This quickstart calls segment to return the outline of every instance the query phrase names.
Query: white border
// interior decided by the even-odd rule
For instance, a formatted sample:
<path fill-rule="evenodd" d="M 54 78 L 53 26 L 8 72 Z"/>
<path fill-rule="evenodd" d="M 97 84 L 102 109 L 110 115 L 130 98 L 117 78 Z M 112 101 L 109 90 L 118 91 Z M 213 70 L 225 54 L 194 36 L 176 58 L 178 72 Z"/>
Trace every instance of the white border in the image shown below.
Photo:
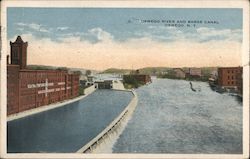
<path fill-rule="evenodd" d="M 44 1 L 42 0 L 38 1 L 8 0 L 10 1 L 4 0 L 1 3 L 1 31 L 2 35 L 1 66 L 0 64 L 1 72 L 0 76 L 1 80 L 0 86 L 1 86 L 0 92 L 1 96 L 0 101 L 1 106 L 0 109 L 0 126 L 1 140 L 0 157 L 7 158 L 77 158 L 138 158 L 248 158 L 249 156 L 249 1 L 247 0 L 177 0 L 173 1 L 167 0 L 139 0 L 133 1 L 129 0 L 123 1 L 117 1 L 113 0 L 105 1 L 65 1 L 61 0 L 55 1 Z M 91 7 L 126 8 L 124 7 L 131 8 L 243 8 L 243 30 L 242 65 L 244 66 L 243 71 L 243 84 L 244 88 L 243 93 L 243 139 L 243 154 L 235 155 L 221 155 L 213 154 L 215 155 L 201 154 L 139 154 L 77 154 L 67 153 L 47 154 L 49 153 L 41 154 L 28 154 L 24 153 L 12 154 L 7 154 L 6 151 L 6 107 L 6 56 L 7 48 L 6 23 L 7 25 L 6 13 L 7 7 L 65 7 L 63 8 L 76 7 L 78 8 L 83 7 Z"/>

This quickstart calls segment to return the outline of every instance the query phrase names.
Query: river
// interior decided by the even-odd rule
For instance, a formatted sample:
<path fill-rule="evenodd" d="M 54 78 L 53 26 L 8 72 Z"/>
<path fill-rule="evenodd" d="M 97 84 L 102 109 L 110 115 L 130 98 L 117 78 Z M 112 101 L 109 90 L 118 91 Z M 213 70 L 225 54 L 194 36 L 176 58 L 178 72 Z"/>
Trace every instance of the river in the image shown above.
<path fill-rule="evenodd" d="M 181 80 L 159 79 L 154 79 L 152 84 L 141 87 L 136 90 L 138 97 L 138 104 L 132 118 L 128 123 L 125 129 L 118 139 L 113 147 L 113 153 L 179 153 L 183 154 L 192 153 L 219 154 L 238 154 L 242 153 L 242 103 L 236 97 L 226 93 L 222 94 L 212 91 L 207 83 L 203 82 L 192 82 L 194 88 L 199 90 L 195 92 L 190 89 L 190 85 L 188 81 Z"/>

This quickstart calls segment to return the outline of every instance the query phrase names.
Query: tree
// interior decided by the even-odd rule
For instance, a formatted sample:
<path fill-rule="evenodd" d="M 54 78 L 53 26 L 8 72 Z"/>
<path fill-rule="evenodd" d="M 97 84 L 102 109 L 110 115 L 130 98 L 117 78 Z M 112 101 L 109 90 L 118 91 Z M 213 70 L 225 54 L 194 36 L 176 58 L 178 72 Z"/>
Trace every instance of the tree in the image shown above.
<path fill-rule="evenodd" d="M 86 70 L 85 74 L 86 76 L 91 75 L 91 70 Z"/>

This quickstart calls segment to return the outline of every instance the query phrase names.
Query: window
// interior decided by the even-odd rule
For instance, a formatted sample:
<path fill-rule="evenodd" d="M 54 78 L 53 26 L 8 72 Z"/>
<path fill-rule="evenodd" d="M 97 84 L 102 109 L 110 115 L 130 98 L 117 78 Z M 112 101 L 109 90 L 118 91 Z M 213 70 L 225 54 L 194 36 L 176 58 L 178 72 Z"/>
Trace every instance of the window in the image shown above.
<path fill-rule="evenodd" d="M 232 81 L 231 83 L 233 86 L 234 82 L 234 81 Z"/>

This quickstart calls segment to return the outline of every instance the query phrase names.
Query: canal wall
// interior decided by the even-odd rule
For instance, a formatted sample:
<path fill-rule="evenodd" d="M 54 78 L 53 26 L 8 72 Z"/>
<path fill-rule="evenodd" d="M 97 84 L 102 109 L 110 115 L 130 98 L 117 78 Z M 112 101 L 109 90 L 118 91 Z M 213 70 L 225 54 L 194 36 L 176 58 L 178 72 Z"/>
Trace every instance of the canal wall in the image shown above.
<path fill-rule="evenodd" d="M 85 89 L 84 92 L 85 94 L 82 96 L 81 96 L 71 99 L 56 103 L 51 104 L 44 106 L 32 109 L 17 113 L 9 115 L 7 118 L 7 121 L 10 121 L 25 117 L 31 115 L 46 111 L 53 109 L 69 104 L 80 100 L 84 98 L 95 91 L 96 90 L 94 86 L 95 85 L 91 86 Z"/>
<path fill-rule="evenodd" d="M 113 82 L 113 89 L 116 90 L 125 90 L 123 83 L 119 80 L 117 80 Z"/>
<path fill-rule="evenodd" d="M 93 85 L 89 87 L 84 89 L 84 95 L 88 95 L 95 91 L 96 89 L 94 85 Z"/>
<path fill-rule="evenodd" d="M 133 97 L 129 104 L 128 105 L 112 122 L 100 133 L 88 143 L 76 152 L 79 153 L 110 153 L 112 152 L 112 148 L 118 138 L 125 128 L 128 122 L 131 118 L 134 111 L 137 105 L 138 99 L 136 94 L 134 91 L 128 91 L 134 93 L 133 94 Z M 122 91 L 127 91 L 129 90 L 119 90 Z"/>

